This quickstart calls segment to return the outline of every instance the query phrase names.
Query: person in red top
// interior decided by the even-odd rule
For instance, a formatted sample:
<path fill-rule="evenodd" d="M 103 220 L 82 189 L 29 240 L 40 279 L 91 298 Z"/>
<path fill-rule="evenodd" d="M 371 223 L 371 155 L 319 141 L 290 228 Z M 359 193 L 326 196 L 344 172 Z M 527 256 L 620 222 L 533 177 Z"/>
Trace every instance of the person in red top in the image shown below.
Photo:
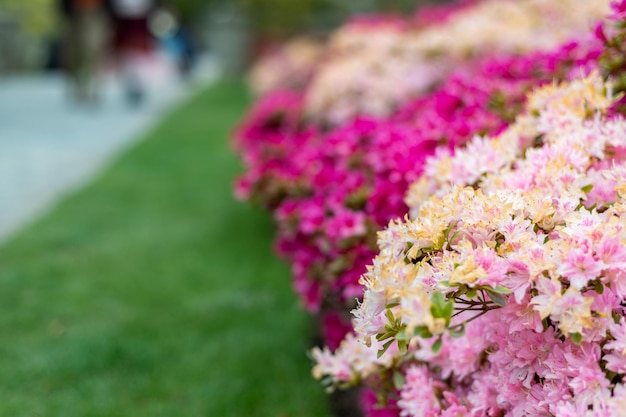
<path fill-rule="evenodd" d="M 114 45 L 125 81 L 127 98 L 131 104 L 138 104 L 143 100 L 144 90 L 141 71 L 137 68 L 136 62 L 137 58 L 147 55 L 153 50 L 154 40 L 149 29 L 148 22 L 149 14 L 155 10 L 156 0 L 110 0 L 111 9 L 115 24 L 115 35 Z"/>

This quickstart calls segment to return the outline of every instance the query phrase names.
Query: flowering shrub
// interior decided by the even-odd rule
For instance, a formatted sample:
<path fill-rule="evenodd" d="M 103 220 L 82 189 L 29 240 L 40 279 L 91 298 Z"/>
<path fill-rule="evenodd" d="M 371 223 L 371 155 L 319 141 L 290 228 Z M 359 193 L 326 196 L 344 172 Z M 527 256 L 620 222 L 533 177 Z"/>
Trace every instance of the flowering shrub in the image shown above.
<path fill-rule="evenodd" d="M 255 95 L 259 96 L 264 95 L 276 90 L 288 89 L 299 90 L 306 86 L 313 74 L 323 54 L 324 46 L 323 42 L 311 37 L 299 37 L 289 41 L 280 47 L 264 55 L 251 69 L 248 79 L 248 84 Z"/>
<path fill-rule="evenodd" d="M 277 249 L 291 263 L 296 289 L 308 309 L 319 314 L 325 343 L 335 349 L 351 327 L 346 313 L 363 293 L 358 280 L 376 253 L 376 233 L 392 219 L 403 216 L 408 210 L 403 198 L 410 184 L 420 178 L 427 158 L 436 152 L 443 154 L 466 142 L 474 133 L 487 134 L 501 132 L 521 109 L 528 88 L 557 79 L 567 79 L 573 73 L 587 72 L 593 68 L 602 49 L 600 43 L 581 37 L 581 41 L 568 43 L 552 52 L 537 52 L 519 56 L 500 56 L 474 60 L 470 66 L 459 68 L 437 89 L 407 103 L 387 119 L 359 118 L 329 130 L 310 122 L 305 113 L 305 98 L 302 92 L 285 90 L 272 92 L 259 101 L 237 135 L 236 142 L 249 169 L 239 182 L 237 190 L 240 197 L 256 200 L 274 212 L 278 227 Z M 388 20 L 376 24 L 389 25 Z"/>
<path fill-rule="evenodd" d="M 604 50 L 599 60 L 606 76 L 610 76 L 613 82 L 615 93 L 621 93 L 626 92 L 626 51 L 625 45 L 626 35 L 626 2 L 620 0 L 612 2 L 613 12 L 612 18 L 607 22 L 597 25 L 596 30 L 596 36 L 604 43 Z M 623 94 L 615 104 L 615 110 L 626 115 L 626 98 Z"/>
<path fill-rule="evenodd" d="M 620 211 L 609 211 L 624 204 L 624 122 L 610 114 L 623 111 L 623 99 L 611 102 L 609 92 L 622 92 L 624 24 L 599 26 L 597 32 L 605 47 L 599 59 L 603 69 L 617 81 L 606 90 L 597 76 L 567 86 L 546 88 L 532 95 L 525 115 L 492 141 L 477 137 L 465 149 L 441 150 L 427 164 L 423 178 L 413 185 L 407 198 L 416 222 L 391 224 L 389 230 L 381 234 L 381 252 L 363 281 L 366 285 L 365 302 L 356 310 L 358 337 L 348 336 L 333 356 L 329 349 L 314 349 L 314 375 L 330 386 L 348 386 L 364 381 L 379 395 L 392 396 L 391 407 L 383 410 L 388 415 L 556 415 L 571 416 L 620 415 L 624 392 L 621 338 L 623 320 L 621 276 L 625 251 Z M 424 247 L 415 244 L 440 226 L 436 244 Z M 626 1 L 614 3 L 615 18 L 623 20 Z M 584 232 L 571 233 L 578 225 Z"/>
<path fill-rule="evenodd" d="M 363 303 L 355 310 L 357 338 L 349 336 L 333 357 L 328 351 L 315 350 L 315 375 L 338 385 L 367 379 L 381 391 L 398 392 L 397 404 L 403 416 L 528 415 L 583 416 L 621 415 L 625 391 L 622 379 L 626 371 L 626 322 L 622 305 L 626 295 L 626 199 L 626 119 L 608 114 L 612 104 L 611 87 L 595 73 L 583 79 L 540 88 L 529 96 L 525 112 L 507 129 L 491 139 L 478 137 L 453 155 L 443 152 L 428 162 L 425 174 L 409 193 L 415 220 L 394 221 L 379 236 L 380 251 L 364 276 L 365 293 Z"/>
<path fill-rule="evenodd" d="M 413 21 L 402 24 L 396 21 L 374 21 L 375 25 L 348 24 L 331 38 L 327 60 L 322 63 L 306 93 L 306 110 L 308 117 L 323 123 L 338 125 L 358 115 L 381 117 L 389 116 L 404 102 L 435 87 L 445 79 L 455 67 L 470 65 L 475 58 L 491 54 L 511 53 L 520 54 L 540 50 L 551 50 L 580 33 L 608 13 L 608 0 L 486 0 L 479 2 L 462 3 L 451 11 L 449 5 L 444 9 L 445 13 L 434 13 L 427 9 L 424 14 L 430 19 L 440 19 L 425 26 L 419 14 Z"/>
<path fill-rule="evenodd" d="M 574 416 L 618 415 L 619 401 L 626 394 L 621 379 L 626 372 L 623 279 L 626 257 L 623 213 L 626 208 L 626 123 L 619 114 L 624 110 L 626 25 L 599 25 L 596 39 L 576 33 L 606 8 L 608 1 L 579 2 L 534 0 L 514 2 L 488 0 L 443 14 L 441 20 L 416 32 L 410 23 L 386 18 L 356 21 L 335 37 L 323 67 L 305 90 L 274 90 L 257 102 L 234 138 L 248 169 L 237 185 L 238 196 L 257 201 L 273 212 L 278 225 L 277 249 L 291 264 L 296 288 L 308 310 L 319 313 L 329 348 L 314 350 L 314 375 L 333 388 L 364 384 L 370 388 L 363 400 L 369 416 L 514 416 L 537 415 Z M 410 88 L 401 71 L 385 78 L 400 66 L 382 57 L 408 45 L 409 37 L 419 38 L 420 45 L 440 45 L 405 65 L 413 70 L 433 69 L 433 78 L 420 74 L 421 88 Z M 537 30 L 540 11 L 567 24 Z M 541 39 L 557 43 L 574 33 L 576 41 L 537 53 Z M 370 65 L 360 54 L 372 54 L 379 66 L 363 78 L 357 73 Z M 374 397 L 386 397 L 389 408 L 376 410 L 371 408 Z M 344 313 L 355 305 L 355 336 Z M 626 0 L 614 4 L 616 19 L 625 14 Z M 321 82 L 333 66 L 341 77 Z M 370 52 L 364 34 L 364 27 L 373 31 Z M 469 38 L 471 23 L 486 31 Z M 613 81 L 606 85 L 596 71 L 601 68 Z M 315 94 L 328 95 L 320 106 L 313 105 Z"/>
<path fill-rule="evenodd" d="M 408 210 L 403 200 L 407 187 L 421 175 L 425 159 L 439 148 L 451 149 L 466 142 L 475 133 L 492 133 L 503 129 L 515 116 L 521 107 L 525 93 L 531 86 L 567 77 L 573 68 L 586 68 L 594 63 L 601 50 L 599 44 L 585 40 L 578 43 L 570 43 L 552 52 L 537 52 L 519 56 L 499 56 L 493 58 L 473 59 L 471 65 L 461 66 L 435 90 L 406 103 L 387 119 L 360 117 L 330 129 L 312 122 L 306 111 L 308 91 L 275 90 L 258 101 L 236 135 L 235 142 L 246 163 L 247 171 L 237 184 L 237 196 L 256 201 L 273 211 L 279 227 L 277 245 L 279 251 L 292 265 L 296 289 L 310 311 L 347 311 L 352 300 L 362 294 L 358 279 L 376 252 L 376 234 L 390 219 L 401 216 Z M 363 36 L 363 27 L 379 29 L 384 33 L 399 34 L 407 30 L 403 22 L 392 19 L 368 19 L 347 25 Z M 350 51 L 353 37 L 342 38 L 340 31 L 330 50 Z M 592 15 L 602 2 L 593 1 L 591 6 L 582 6 Z M 470 15 L 475 5 L 465 5 L 457 13 Z M 463 22 L 452 13 L 443 24 Z M 392 40 L 380 41 L 390 46 L 403 43 L 390 34 Z M 323 323 L 340 323 L 336 316 Z M 572 25 L 555 31 L 569 33 Z M 565 22 L 581 20 L 570 17 Z M 404 89 L 390 86 L 396 92 Z"/>
<path fill-rule="evenodd" d="M 471 72 L 462 70 L 450 77 L 440 89 L 407 104 L 391 118 L 381 120 L 361 118 L 325 133 L 318 127 L 302 124 L 302 94 L 283 91 L 268 95 L 257 105 L 236 139 L 249 169 L 238 185 L 238 195 L 256 200 L 274 211 L 279 226 L 277 246 L 281 254 L 291 261 L 297 290 L 311 311 L 318 311 L 322 303 L 345 312 L 345 304 L 361 294 L 358 279 L 376 252 L 375 235 L 390 219 L 402 216 L 407 210 L 403 197 L 410 184 L 421 176 L 424 160 L 438 149 L 451 149 L 466 142 L 475 133 L 492 133 L 503 129 L 515 116 L 521 107 L 525 93 L 531 86 L 566 76 L 574 67 L 578 71 L 591 65 L 601 51 L 598 44 L 586 42 L 581 45 L 571 43 L 551 53 L 536 53 L 525 56 L 484 60 Z"/>

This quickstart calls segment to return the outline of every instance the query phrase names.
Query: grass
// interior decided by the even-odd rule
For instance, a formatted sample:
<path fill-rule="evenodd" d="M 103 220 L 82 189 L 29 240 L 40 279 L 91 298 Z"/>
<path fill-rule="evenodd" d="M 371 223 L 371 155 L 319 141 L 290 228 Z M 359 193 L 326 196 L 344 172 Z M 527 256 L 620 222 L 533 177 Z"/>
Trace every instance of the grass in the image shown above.
<path fill-rule="evenodd" d="M 231 180 L 239 168 L 225 140 L 248 100 L 240 82 L 223 82 L 201 94 L 171 114 L 137 146 L 123 156 L 94 183 L 66 199 L 48 215 L 23 231 L 0 250 L 0 416 L 67 416 L 304 417 L 329 415 L 325 396 L 318 383 L 310 378 L 310 364 L 306 356 L 310 327 L 309 318 L 299 308 L 291 289 L 288 270 L 272 256 L 271 246 L 273 227 L 267 216 L 231 198 Z"/>

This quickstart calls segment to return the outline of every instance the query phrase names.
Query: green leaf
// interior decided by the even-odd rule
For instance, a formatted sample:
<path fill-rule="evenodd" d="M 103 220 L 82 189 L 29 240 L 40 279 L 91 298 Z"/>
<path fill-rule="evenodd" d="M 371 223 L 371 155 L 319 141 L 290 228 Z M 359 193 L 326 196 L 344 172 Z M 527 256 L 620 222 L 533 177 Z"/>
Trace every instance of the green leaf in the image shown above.
<path fill-rule="evenodd" d="M 581 188 L 582 191 L 586 193 L 589 193 L 593 188 L 594 187 L 593 184 L 588 184 L 590 185 L 587 185 Z"/>
<path fill-rule="evenodd" d="M 405 354 L 407 353 L 408 349 L 408 342 L 405 340 L 398 340 L 397 342 L 400 353 Z"/>
<path fill-rule="evenodd" d="M 382 341 L 388 339 L 395 336 L 395 332 L 391 332 L 387 331 L 389 332 L 377 334 L 376 338 L 378 341 Z"/>
<path fill-rule="evenodd" d="M 598 280 L 597 279 L 594 283 L 594 290 L 600 295 L 602 295 L 604 291 L 604 285 Z"/>
<path fill-rule="evenodd" d="M 582 337 L 583 337 L 581 333 L 570 333 L 569 336 L 572 341 L 573 342 L 578 345 L 582 342 Z"/>
<path fill-rule="evenodd" d="M 448 239 L 448 243 L 450 243 L 454 242 L 454 241 L 458 236 L 460 234 L 461 230 L 457 230 L 459 231 L 456 231 L 450 239 Z"/>
<path fill-rule="evenodd" d="M 390 323 L 393 324 L 395 320 L 395 318 L 391 309 L 387 309 L 386 315 Z"/>
<path fill-rule="evenodd" d="M 397 390 L 401 390 L 404 386 L 406 382 L 406 381 L 405 377 L 403 373 L 397 370 L 395 370 L 393 376 L 393 380 L 394 386 Z"/>
<path fill-rule="evenodd" d="M 442 313 L 443 318 L 446 320 L 446 327 L 449 326 L 454 308 L 454 304 L 452 301 L 448 301 L 444 306 Z"/>
<path fill-rule="evenodd" d="M 432 347 L 432 351 L 434 354 L 438 354 L 441 351 L 442 345 L 443 342 L 441 337 L 439 337 Z"/>
<path fill-rule="evenodd" d="M 447 240 L 447 229 L 439 238 L 436 244 L 436 249 L 442 249 L 444 244 Z"/>
<path fill-rule="evenodd" d="M 511 294 L 512 292 L 510 289 L 501 285 L 497 285 L 493 290 L 498 293 L 503 294 Z"/>
<path fill-rule="evenodd" d="M 485 290 L 489 296 L 491 300 L 492 301 L 499 306 L 503 307 L 506 306 L 507 302 L 506 298 L 503 297 L 503 295 L 497 292 L 490 288 L 486 288 Z"/>
<path fill-rule="evenodd" d="M 395 336 L 396 339 L 399 340 L 406 340 L 406 341 L 410 340 L 410 338 L 406 333 L 406 327 L 404 327 L 398 331 Z"/>
<path fill-rule="evenodd" d="M 394 339 L 391 339 L 383 345 L 383 348 L 378 351 L 377 354 L 377 358 L 380 358 L 388 349 L 394 341 Z"/>
<path fill-rule="evenodd" d="M 431 314 L 436 318 L 443 318 L 444 310 L 446 301 L 443 295 L 440 291 L 435 291 L 431 298 Z"/>
<path fill-rule="evenodd" d="M 429 338 L 433 336 L 426 326 L 419 326 L 415 328 L 415 334 L 422 338 Z"/>
<path fill-rule="evenodd" d="M 461 337 L 465 334 L 466 328 L 464 323 L 463 322 L 460 326 L 460 330 L 450 330 L 447 332 L 451 335 L 449 336 L 456 338 Z M 456 325 L 455 328 L 457 327 Z"/>

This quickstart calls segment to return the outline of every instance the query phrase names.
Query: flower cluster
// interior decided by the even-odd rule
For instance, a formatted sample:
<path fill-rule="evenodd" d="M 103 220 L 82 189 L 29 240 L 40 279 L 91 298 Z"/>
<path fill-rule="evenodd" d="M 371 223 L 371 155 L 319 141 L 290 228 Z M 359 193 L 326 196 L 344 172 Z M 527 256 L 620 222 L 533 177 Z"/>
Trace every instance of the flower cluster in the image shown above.
<path fill-rule="evenodd" d="M 485 0 L 457 6 L 456 10 L 441 14 L 427 12 L 428 17 L 442 19 L 424 27 L 419 16 L 403 25 L 393 21 L 373 27 L 349 25 L 337 32 L 330 42 L 328 58 L 316 73 L 306 96 L 306 110 L 310 118 L 333 125 L 340 124 L 358 115 L 382 117 L 392 114 L 400 104 L 436 86 L 449 75 L 450 69 L 471 64 L 472 60 L 485 54 L 512 53 L 521 54 L 531 51 L 552 49 L 576 35 L 587 30 L 608 12 L 609 0 Z"/>
<path fill-rule="evenodd" d="M 386 378 L 396 383 L 386 387 L 392 395 L 397 389 L 397 405 L 402 416 L 492 416 L 497 415 L 616 416 L 623 412 L 626 368 L 626 321 L 623 308 L 626 292 L 626 119 L 610 113 L 612 88 L 595 72 L 584 79 L 537 88 L 528 98 L 525 112 L 508 128 L 493 138 L 477 137 L 453 155 L 439 155 L 427 163 L 430 169 L 411 192 L 414 220 L 394 221 L 379 236 L 380 251 L 364 276 L 365 298 L 355 311 L 355 327 L 359 339 L 379 355 L 368 364 L 350 365 L 356 339 L 348 338 L 336 354 L 352 372 L 350 381 L 375 379 L 377 384 Z M 345 382 L 346 372 L 335 374 L 331 359 L 319 360 L 328 353 L 315 351 L 317 375 L 325 375 L 332 383 Z"/>
<path fill-rule="evenodd" d="M 557 79 L 566 79 L 573 73 L 589 72 L 601 51 L 599 43 L 583 37 L 580 42 L 570 42 L 550 52 L 536 52 L 519 56 L 500 56 L 478 60 L 470 67 L 461 67 L 445 80 L 440 87 L 405 104 L 392 116 L 385 119 L 359 118 L 329 130 L 311 123 L 305 116 L 303 92 L 277 89 L 259 100 L 238 132 L 235 142 L 247 166 L 247 172 L 237 183 L 237 195 L 259 202 L 273 212 L 278 225 L 277 249 L 291 265 L 296 289 L 308 310 L 320 314 L 324 340 L 334 349 L 351 327 L 346 313 L 363 293 L 358 280 L 376 253 L 376 233 L 392 219 L 403 216 L 407 209 L 404 198 L 409 185 L 420 178 L 427 157 L 462 145 L 476 133 L 487 134 L 502 131 L 523 106 L 525 94 L 531 87 Z M 394 27 L 387 19 L 367 23 Z"/>
<path fill-rule="evenodd" d="M 298 37 L 265 54 L 256 62 L 249 74 L 248 81 L 250 88 L 255 95 L 260 96 L 267 94 L 273 91 L 286 89 L 301 90 L 306 86 L 315 71 L 318 62 L 322 59 L 324 44 L 320 40 L 310 37 Z"/>
<path fill-rule="evenodd" d="M 486 134 L 503 130 L 522 107 L 526 91 L 535 85 L 567 77 L 570 72 L 586 71 L 600 52 L 597 43 L 587 42 L 580 44 L 570 43 L 552 52 L 486 59 L 469 72 L 464 69 L 457 71 L 438 89 L 406 104 L 392 117 L 382 120 L 361 118 L 329 131 L 304 123 L 302 116 L 302 95 L 296 92 L 278 91 L 264 97 L 256 106 L 236 137 L 249 170 L 238 182 L 238 195 L 258 201 L 274 211 L 279 228 L 277 246 L 281 254 L 291 262 L 297 290 L 310 310 L 317 311 L 324 305 L 346 311 L 345 304 L 361 294 L 359 278 L 376 252 L 376 232 L 385 226 L 390 219 L 403 216 L 408 209 L 403 200 L 409 185 L 420 177 L 426 158 L 437 150 L 447 150 L 463 144 L 476 132 Z"/>
<path fill-rule="evenodd" d="M 621 380 L 626 371 L 626 321 L 622 305 L 626 305 L 626 235 L 622 213 L 626 210 L 626 123 L 622 117 L 625 25 L 626 0 L 614 1 L 615 19 L 597 27 L 594 38 L 592 22 L 607 11 L 609 0 L 488 0 L 437 10 L 428 25 L 422 19 L 362 18 L 351 22 L 334 36 L 307 88 L 274 89 L 259 99 L 236 133 L 235 143 L 247 167 L 237 184 L 237 195 L 258 202 L 273 213 L 278 226 L 277 250 L 291 265 L 296 289 L 307 309 L 320 315 L 328 348 L 313 350 L 315 376 L 333 388 L 364 383 L 372 389 L 365 402 L 385 393 L 391 405 L 383 415 L 422 416 L 584 416 L 617 415 L 624 393 Z M 354 307 L 356 335 L 344 335 L 352 329 L 345 312 Z"/>
<path fill-rule="evenodd" d="M 626 92 L 626 51 L 625 43 L 626 39 L 626 1 L 620 0 L 612 3 L 614 12 L 611 17 L 607 21 L 597 25 L 596 30 L 596 36 L 604 43 L 604 50 L 599 59 L 600 65 L 604 71 L 604 75 L 612 77 L 615 91 L 618 93 Z M 623 95 L 615 104 L 615 110 L 626 114 L 626 99 Z"/>

